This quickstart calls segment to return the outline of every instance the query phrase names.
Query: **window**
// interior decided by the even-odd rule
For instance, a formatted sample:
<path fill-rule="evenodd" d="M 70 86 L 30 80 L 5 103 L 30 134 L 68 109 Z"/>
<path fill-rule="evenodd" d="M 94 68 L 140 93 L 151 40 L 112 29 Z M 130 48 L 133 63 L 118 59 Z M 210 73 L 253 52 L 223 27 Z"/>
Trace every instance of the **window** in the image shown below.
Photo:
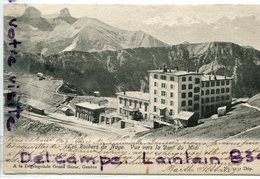
<path fill-rule="evenodd" d="M 199 104 L 195 103 L 197 104 L 194 104 L 194 110 L 199 110 Z"/>
<path fill-rule="evenodd" d="M 166 76 L 165 75 L 161 75 L 160 78 L 162 80 L 166 80 Z"/>
<path fill-rule="evenodd" d="M 225 85 L 225 81 L 221 81 L 221 84 L 222 86 Z"/>
<path fill-rule="evenodd" d="M 190 83 L 188 86 L 189 89 L 192 89 L 193 87 L 192 83 L 191 85 Z"/>
<path fill-rule="evenodd" d="M 199 95 L 194 95 L 194 101 L 199 101 L 199 97 L 200 99 Z"/>
<path fill-rule="evenodd" d="M 192 81 L 192 76 L 190 76 L 189 79 L 189 81 Z"/>
<path fill-rule="evenodd" d="M 186 101 L 182 101 L 181 105 L 184 106 L 186 106 Z"/>
<path fill-rule="evenodd" d="M 215 97 L 211 97 L 211 102 L 215 102 Z"/>
<path fill-rule="evenodd" d="M 186 77 L 182 77 L 182 81 L 186 81 Z"/>
<path fill-rule="evenodd" d="M 170 95 L 170 97 L 173 97 L 173 92 L 171 92 Z"/>
<path fill-rule="evenodd" d="M 161 96 L 166 96 L 166 92 L 165 91 L 161 91 Z"/>
<path fill-rule="evenodd" d="M 129 100 L 129 106 L 133 105 L 132 104 L 132 100 Z"/>
<path fill-rule="evenodd" d="M 171 82 L 172 81 L 175 81 L 174 77 L 170 77 Z"/>
<path fill-rule="evenodd" d="M 202 97 L 204 95 L 204 91 L 202 89 L 201 93 Z"/>
<path fill-rule="evenodd" d="M 170 105 L 173 106 L 173 101 L 170 101 Z"/>
<path fill-rule="evenodd" d="M 228 94 L 226 97 L 226 100 L 229 100 L 230 98 L 230 96 Z"/>
<path fill-rule="evenodd" d="M 226 93 L 229 93 L 230 91 L 230 89 L 228 88 L 226 88 Z"/>
<path fill-rule="evenodd" d="M 174 114 L 173 113 L 173 110 L 171 108 L 169 114 L 170 115 Z"/>
<path fill-rule="evenodd" d="M 192 92 L 189 92 L 188 95 L 188 97 L 192 97 Z"/>
<path fill-rule="evenodd" d="M 220 82 L 218 81 L 216 81 L 216 86 L 220 86 Z"/>
<path fill-rule="evenodd" d="M 122 98 L 118 99 L 120 100 L 120 104 L 122 104 Z"/>
<path fill-rule="evenodd" d="M 211 94 L 215 94 L 215 90 L 213 89 L 211 89 Z"/>
<path fill-rule="evenodd" d="M 182 98 L 186 98 L 186 93 L 182 93 Z"/>
<path fill-rule="evenodd" d="M 142 108 L 142 103 L 140 101 L 139 106 L 139 108 Z"/>
<path fill-rule="evenodd" d="M 226 80 L 226 85 L 229 85 L 230 83 L 230 81 L 228 80 Z"/>
<path fill-rule="evenodd" d="M 202 87 L 204 87 L 205 83 L 206 82 L 202 82 Z"/>
<path fill-rule="evenodd" d="M 157 86 L 157 82 L 154 82 L 154 86 Z"/>
<path fill-rule="evenodd" d="M 166 84 L 165 83 L 161 83 L 161 87 L 164 88 L 166 88 Z"/>
<path fill-rule="evenodd" d="M 145 114 L 145 119 L 147 119 L 147 114 Z"/>
<path fill-rule="evenodd" d="M 165 99 L 161 99 L 161 104 L 165 104 L 166 103 Z"/>
<path fill-rule="evenodd" d="M 222 101 L 225 100 L 225 96 L 221 96 L 221 99 Z"/>
<path fill-rule="evenodd" d="M 209 87 L 209 82 L 207 80 L 206 85 L 206 87 Z"/>
<path fill-rule="evenodd" d="M 209 97 L 205 98 L 205 102 L 208 103 L 209 103 L 209 98 L 207 98 Z"/>
<path fill-rule="evenodd" d="M 206 95 L 209 95 L 209 90 L 206 90 Z"/>
<path fill-rule="evenodd" d="M 154 106 L 154 112 L 156 112 L 156 106 Z"/>
<path fill-rule="evenodd" d="M 154 90 L 154 94 L 157 94 L 157 90 Z"/>
<path fill-rule="evenodd" d="M 120 108 L 119 111 L 120 115 L 122 112 L 122 108 Z"/>
<path fill-rule="evenodd" d="M 221 88 L 221 93 L 225 93 L 225 89 L 223 88 Z"/>
<path fill-rule="evenodd" d="M 127 106 L 127 100 L 124 100 L 124 105 Z"/>
<path fill-rule="evenodd" d="M 190 106 L 193 104 L 192 100 L 189 100 L 188 103 L 189 107 Z"/>
<path fill-rule="evenodd" d="M 216 102 L 220 101 L 220 97 L 218 95 L 216 98 Z"/>
<path fill-rule="evenodd" d="M 186 90 L 186 85 L 184 83 L 182 86 L 182 90 Z"/>
<path fill-rule="evenodd" d="M 219 94 L 220 93 L 220 89 L 216 89 L 216 94 Z"/>
<path fill-rule="evenodd" d="M 200 92 L 200 88 L 199 87 L 195 87 L 194 89 L 194 93 L 199 93 Z"/>
<path fill-rule="evenodd" d="M 195 84 L 199 84 L 200 82 L 200 78 L 195 78 Z"/>
<path fill-rule="evenodd" d="M 172 85 L 171 83 L 170 88 L 173 89 L 174 87 L 173 83 Z"/>
<path fill-rule="evenodd" d="M 204 98 L 201 99 L 201 104 L 204 104 Z"/>
<path fill-rule="evenodd" d="M 146 107 L 149 105 L 145 104 L 145 110 L 146 112 L 148 108 Z"/>
<path fill-rule="evenodd" d="M 158 75 L 156 73 L 154 76 L 154 79 L 158 79 Z"/>
<path fill-rule="evenodd" d="M 215 81 L 211 81 L 211 86 L 214 87 L 215 85 Z"/>

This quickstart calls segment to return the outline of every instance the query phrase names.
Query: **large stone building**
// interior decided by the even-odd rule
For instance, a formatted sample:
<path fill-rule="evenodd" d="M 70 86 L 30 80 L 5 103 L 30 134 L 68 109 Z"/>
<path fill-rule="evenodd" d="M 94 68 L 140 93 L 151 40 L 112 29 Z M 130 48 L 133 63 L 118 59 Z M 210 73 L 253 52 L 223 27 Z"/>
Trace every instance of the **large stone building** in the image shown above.
<path fill-rule="evenodd" d="M 218 107 L 223 106 L 230 106 L 231 102 L 231 82 L 232 78 L 223 76 L 209 75 L 205 75 L 202 73 L 185 71 L 173 70 L 165 68 L 161 70 L 153 70 L 149 71 L 149 79 L 150 101 L 150 113 L 151 119 L 159 119 L 171 118 L 174 120 L 175 116 L 179 116 L 181 111 L 186 111 L 193 112 L 193 119 L 196 120 L 191 122 L 195 124 L 197 120 L 202 117 L 206 117 L 216 112 Z"/>

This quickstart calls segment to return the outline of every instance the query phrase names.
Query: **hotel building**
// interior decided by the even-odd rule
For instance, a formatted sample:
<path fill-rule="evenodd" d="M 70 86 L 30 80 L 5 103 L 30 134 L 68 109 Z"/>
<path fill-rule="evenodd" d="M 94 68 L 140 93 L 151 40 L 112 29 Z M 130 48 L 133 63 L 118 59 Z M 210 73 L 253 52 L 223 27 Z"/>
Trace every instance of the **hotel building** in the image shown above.
<path fill-rule="evenodd" d="M 150 109 L 150 115 L 151 119 L 158 120 L 162 120 L 166 118 L 171 118 L 174 120 L 175 116 L 179 116 L 180 112 L 187 111 L 193 113 L 192 115 L 195 120 L 193 123 L 196 123 L 199 118 L 203 117 L 207 117 L 217 111 L 217 108 L 221 106 L 231 106 L 231 82 L 232 78 L 223 76 L 209 75 L 205 75 L 201 73 L 185 71 L 179 71 L 165 68 L 161 70 L 153 70 L 149 71 Z"/>

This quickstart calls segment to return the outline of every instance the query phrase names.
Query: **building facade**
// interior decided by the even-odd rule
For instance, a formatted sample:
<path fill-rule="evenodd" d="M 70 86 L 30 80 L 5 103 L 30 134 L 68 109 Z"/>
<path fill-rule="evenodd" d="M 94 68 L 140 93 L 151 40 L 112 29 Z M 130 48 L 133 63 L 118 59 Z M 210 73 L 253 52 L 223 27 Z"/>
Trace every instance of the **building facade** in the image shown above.
<path fill-rule="evenodd" d="M 123 117 L 129 119 L 137 120 L 148 119 L 149 117 L 150 107 L 150 103 L 149 101 L 150 97 L 149 93 L 145 93 L 137 91 L 126 91 L 128 92 L 123 92 L 117 93 L 117 105 L 118 103 L 117 109 L 117 113 Z"/>
<path fill-rule="evenodd" d="M 205 75 L 203 73 L 184 71 L 173 70 L 165 68 L 161 70 L 153 70 L 149 71 L 150 107 L 151 111 L 150 112 L 151 119 L 162 119 L 168 117 L 172 117 L 174 120 L 174 116 L 178 115 L 181 111 L 185 111 L 194 112 L 193 118 L 198 119 L 202 117 L 206 117 L 211 114 L 217 111 L 218 107 L 231 104 L 231 82 L 232 78 L 223 76 Z"/>
<path fill-rule="evenodd" d="M 75 117 L 79 118 L 77 119 L 82 119 L 87 121 L 95 123 L 99 123 L 99 116 L 100 114 L 105 112 L 106 107 L 101 105 L 87 102 L 82 102 L 84 103 L 80 103 L 76 104 Z"/>

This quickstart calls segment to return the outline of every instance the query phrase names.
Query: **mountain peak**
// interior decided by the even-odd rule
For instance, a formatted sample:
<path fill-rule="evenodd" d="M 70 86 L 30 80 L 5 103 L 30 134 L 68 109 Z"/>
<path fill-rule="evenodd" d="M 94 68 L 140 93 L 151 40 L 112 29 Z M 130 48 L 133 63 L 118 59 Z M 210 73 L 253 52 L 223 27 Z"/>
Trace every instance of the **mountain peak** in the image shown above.
<path fill-rule="evenodd" d="M 22 16 L 24 17 L 31 18 L 40 18 L 41 17 L 41 13 L 37 8 L 33 7 L 28 7 L 24 12 Z"/>
<path fill-rule="evenodd" d="M 63 8 L 65 9 L 60 10 L 60 12 L 59 16 L 62 17 L 66 17 L 71 16 L 68 8 Z"/>

